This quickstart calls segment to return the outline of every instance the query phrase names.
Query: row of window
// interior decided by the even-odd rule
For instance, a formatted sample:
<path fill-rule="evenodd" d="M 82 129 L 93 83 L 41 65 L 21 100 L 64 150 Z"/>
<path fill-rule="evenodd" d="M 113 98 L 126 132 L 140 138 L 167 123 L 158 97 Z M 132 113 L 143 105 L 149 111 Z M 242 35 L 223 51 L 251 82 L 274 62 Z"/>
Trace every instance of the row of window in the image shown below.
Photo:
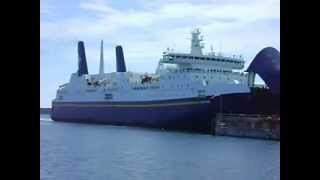
<path fill-rule="evenodd" d="M 177 78 L 177 79 L 181 77 L 179 75 L 173 76 L 168 75 L 167 78 L 169 79 L 173 79 Z M 195 75 L 196 78 L 200 77 L 198 76 L 200 75 Z M 185 78 L 186 78 L 186 75 L 182 76 Z M 213 76 L 211 76 L 211 79 L 213 79 Z M 206 76 L 202 76 L 205 78 L 206 78 Z M 208 77 L 209 79 L 209 76 Z M 219 76 L 218 75 L 218 77 L 219 77 Z"/>
<path fill-rule="evenodd" d="M 212 76 L 207 76 L 209 77 L 205 76 L 202 76 L 202 79 L 214 79 L 214 77 Z M 230 80 L 230 77 L 225 77 L 227 78 L 218 76 L 218 78 L 219 80 L 224 79 Z M 200 76 L 198 75 L 193 76 L 197 79 L 200 79 Z M 168 76 L 168 79 L 175 79 L 175 77 Z M 179 78 L 178 76 L 177 78 Z M 241 82 L 241 79 L 240 80 Z"/>
<path fill-rule="evenodd" d="M 160 87 L 160 86 L 152 86 L 154 87 L 150 86 L 152 87 L 134 87 L 131 89 L 138 90 L 143 90 L 151 88 L 152 89 L 159 89 Z M 189 86 L 189 84 L 184 84 L 186 85 L 180 84 L 182 85 L 168 85 L 168 87 L 175 88 L 173 87 L 182 88 L 188 88 Z M 161 86 L 162 87 L 160 88 L 165 88 L 165 86 Z"/>
<path fill-rule="evenodd" d="M 237 61 L 226 59 L 218 59 L 216 58 L 202 57 L 187 56 L 183 56 L 175 55 L 177 56 L 171 55 L 166 57 L 170 58 L 168 59 L 171 60 L 174 58 L 190 59 L 202 60 L 213 61 L 228 62 L 233 63 L 240 64 L 243 62 Z M 166 59 L 168 58 L 163 58 Z"/>
<path fill-rule="evenodd" d="M 218 77 L 219 80 L 224 79 L 230 80 L 230 78 L 229 77 L 225 78 L 221 77 Z M 197 75 L 196 74 L 195 78 L 198 79 L 201 77 Z M 207 79 L 207 77 L 205 76 L 203 76 L 203 79 Z M 211 77 L 208 77 L 208 79 L 211 78 L 209 79 L 213 79 L 212 75 Z M 241 80 L 240 79 L 240 81 L 241 81 Z"/>
<path fill-rule="evenodd" d="M 229 73 L 233 72 L 231 70 L 227 70 L 215 69 L 204 70 L 199 68 L 185 68 L 187 69 L 182 69 L 183 73 L 185 71 L 192 71 L 207 72 L 218 72 Z"/>
<path fill-rule="evenodd" d="M 138 90 L 150 89 L 148 88 L 153 89 L 158 89 L 161 87 L 157 86 L 149 86 L 151 87 L 146 86 L 142 87 L 144 86 L 137 86 L 139 87 L 134 87 L 131 89 Z"/>
<path fill-rule="evenodd" d="M 187 69 L 174 70 L 170 70 L 170 72 L 180 73 L 187 72 L 196 72 L 200 73 L 198 72 L 207 73 L 205 72 L 212 73 L 218 72 L 227 73 L 232 73 L 232 71 L 231 70 L 227 70 L 213 69 L 206 70 L 202 69 L 194 68 L 185 68 Z"/>

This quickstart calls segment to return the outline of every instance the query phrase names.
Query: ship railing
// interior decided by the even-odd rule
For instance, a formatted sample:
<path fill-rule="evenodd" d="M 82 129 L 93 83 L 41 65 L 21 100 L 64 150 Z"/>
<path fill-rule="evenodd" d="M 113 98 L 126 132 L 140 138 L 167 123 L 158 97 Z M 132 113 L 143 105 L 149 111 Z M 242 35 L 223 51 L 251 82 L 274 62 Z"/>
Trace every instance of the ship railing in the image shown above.
<path fill-rule="evenodd" d="M 209 53 L 208 55 L 212 56 L 219 59 L 232 60 L 239 61 L 243 60 L 243 59 L 242 55 L 229 55 L 220 53 L 216 54 Z"/>

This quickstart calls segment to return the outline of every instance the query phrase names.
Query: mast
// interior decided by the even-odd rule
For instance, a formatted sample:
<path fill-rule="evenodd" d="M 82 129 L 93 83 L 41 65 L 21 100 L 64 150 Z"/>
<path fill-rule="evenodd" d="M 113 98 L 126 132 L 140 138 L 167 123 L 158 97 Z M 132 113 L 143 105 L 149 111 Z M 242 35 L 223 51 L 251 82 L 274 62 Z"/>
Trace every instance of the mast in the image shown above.
<path fill-rule="evenodd" d="M 104 63 L 103 48 L 103 40 L 101 40 L 100 55 L 100 60 L 99 73 L 100 75 L 104 74 Z"/>
<path fill-rule="evenodd" d="M 191 54 L 198 55 L 202 55 L 202 52 L 203 44 L 199 43 L 204 40 L 202 38 L 201 36 L 201 38 L 199 37 L 200 33 L 199 29 L 195 29 L 191 34 L 192 34 L 191 45 Z"/>

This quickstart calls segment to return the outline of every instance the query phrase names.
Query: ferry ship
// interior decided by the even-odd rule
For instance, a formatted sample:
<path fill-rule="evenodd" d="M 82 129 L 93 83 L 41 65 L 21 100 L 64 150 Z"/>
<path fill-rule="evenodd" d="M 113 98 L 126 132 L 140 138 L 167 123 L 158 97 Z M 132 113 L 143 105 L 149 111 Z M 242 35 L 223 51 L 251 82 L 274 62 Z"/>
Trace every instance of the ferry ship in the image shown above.
<path fill-rule="evenodd" d="M 198 28 L 191 32 L 191 49 L 189 53 L 178 53 L 168 49 L 163 53 L 155 73 L 150 74 L 144 73 L 139 73 L 127 71 L 124 58 L 123 51 L 121 46 L 116 46 L 116 72 L 108 73 L 104 73 L 103 40 L 101 44 L 100 65 L 98 74 L 89 74 L 88 71 L 84 44 L 82 41 L 78 42 L 78 71 L 72 74 L 69 82 L 60 86 L 57 91 L 55 99 L 52 102 L 52 111 L 51 118 L 56 121 L 94 123 L 100 123 L 114 125 L 135 126 L 150 127 L 168 129 L 179 129 L 197 131 L 208 131 L 211 126 L 211 121 L 216 112 L 212 107 L 211 101 L 217 96 L 225 94 L 240 93 L 250 93 L 250 88 L 248 85 L 248 73 L 240 72 L 244 67 L 245 62 L 241 56 L 236 56 L 228 57 L 212 51 L 208 53 L 203 53 L 204 44 Z"/>

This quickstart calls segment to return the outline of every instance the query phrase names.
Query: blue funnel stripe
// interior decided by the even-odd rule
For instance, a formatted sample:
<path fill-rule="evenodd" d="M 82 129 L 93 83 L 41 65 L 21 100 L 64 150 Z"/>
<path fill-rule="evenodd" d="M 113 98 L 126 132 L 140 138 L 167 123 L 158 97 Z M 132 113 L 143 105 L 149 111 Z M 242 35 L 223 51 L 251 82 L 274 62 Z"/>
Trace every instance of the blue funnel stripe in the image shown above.
<path fill-rule="evenodd" d="M 117 72 L 126 72 L 126 67 L 124 58 L 123 51 L 121 46 L 117 46 L 116 49 L 116 64 Z"/>
<path fill-rule="evenodd" d="M 88 69 L 86 59 L 85 50 L 84 43 L 83 41 L 79 41 L 78 44 L 78 76 L 82 76 L 84 74 L 88 74 Z"/>

